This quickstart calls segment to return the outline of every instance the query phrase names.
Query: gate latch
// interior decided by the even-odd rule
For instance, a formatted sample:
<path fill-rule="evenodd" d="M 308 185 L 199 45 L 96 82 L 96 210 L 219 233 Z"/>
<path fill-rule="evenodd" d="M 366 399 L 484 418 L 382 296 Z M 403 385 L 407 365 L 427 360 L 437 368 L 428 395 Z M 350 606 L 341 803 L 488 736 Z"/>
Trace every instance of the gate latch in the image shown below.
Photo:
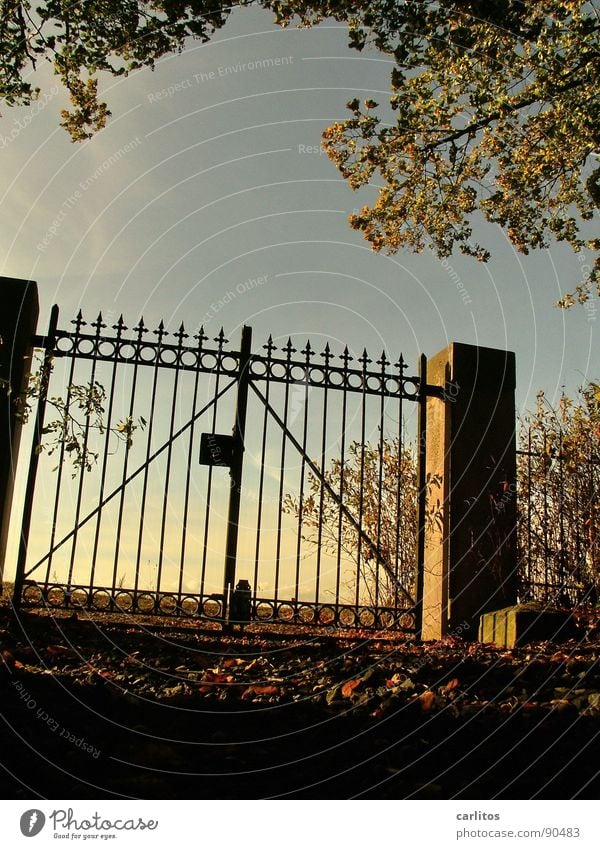
<path fill-rule="evenodd" d="M 233 435 L 209 433 L 202 433 L 201 437 L 199 463 L 203 465 L 226 467 L 231 467 L 233 448 Z"/>
<path fill-rule="evenodd" d="M 242 631 L 244 626 L 251 621 L 251 596 L 252 594 L 250 584 L 247 580 L 241 579 L 238 582 L 234 590 L 231 594 L 229 617 L 229 624 L 232 626 L 238 625 Z"/>

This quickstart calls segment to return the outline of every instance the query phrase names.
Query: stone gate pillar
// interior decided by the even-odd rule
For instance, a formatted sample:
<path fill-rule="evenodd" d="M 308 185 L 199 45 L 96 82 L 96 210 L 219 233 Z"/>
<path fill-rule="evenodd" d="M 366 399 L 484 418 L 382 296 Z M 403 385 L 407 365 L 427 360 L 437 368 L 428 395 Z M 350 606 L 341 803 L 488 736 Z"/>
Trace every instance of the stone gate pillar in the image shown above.
<path fill-rule="evenodd" d="M 32 339 L 36 331 L 39 307 L 36 282 L 0 277 L 0 488 L 0 588 L 3 579 L 14 483 L 21 432 L 21 423 L 15 401 L 26 388 L 28 375 L 31 369 Z"/>
<path fill-rule="evenodd" d="M 468 638 L 476 638 L 480 614 L 516 603 L 516 448 L 515 425 L 515 357 L 513 352 L 454 343 L 427 361 L 427 383 L 443 387 L 445 399 L 427 398 L 427 433 L 426 452 L 427 498 L 423 589 L 423 640 L 434 640 L 453 633 Z"/>

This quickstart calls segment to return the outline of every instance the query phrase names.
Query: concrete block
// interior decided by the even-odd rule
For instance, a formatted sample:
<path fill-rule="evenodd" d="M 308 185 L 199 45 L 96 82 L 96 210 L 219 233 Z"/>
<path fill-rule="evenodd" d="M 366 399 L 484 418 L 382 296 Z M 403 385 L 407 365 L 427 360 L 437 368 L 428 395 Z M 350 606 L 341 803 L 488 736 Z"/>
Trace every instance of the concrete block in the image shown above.
<path fill-rule="evenodd" d="M 555 642 L 561 642 L 575 636 L 575 626 L 571 613 L 537 603 L 515 605 L 483 614 L 480 618 L 479 641 L 485 643 L 493 643 L 499 648 L 514 648 L 533 642 L 549 640 Z"/>

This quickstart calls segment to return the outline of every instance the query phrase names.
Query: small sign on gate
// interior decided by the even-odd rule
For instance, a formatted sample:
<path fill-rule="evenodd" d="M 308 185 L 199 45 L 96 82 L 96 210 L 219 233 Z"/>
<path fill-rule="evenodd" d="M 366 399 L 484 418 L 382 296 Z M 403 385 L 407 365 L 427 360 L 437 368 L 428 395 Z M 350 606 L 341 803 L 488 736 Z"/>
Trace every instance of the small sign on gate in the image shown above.
<path fill-rule="evenodd" d="M 231 465 L 233 446 L 233 438 L 231 435 L 210 433 L 202 433 L 201 437 L 199 463 L 203 465 L 226 467 L 230 467 Z"/>

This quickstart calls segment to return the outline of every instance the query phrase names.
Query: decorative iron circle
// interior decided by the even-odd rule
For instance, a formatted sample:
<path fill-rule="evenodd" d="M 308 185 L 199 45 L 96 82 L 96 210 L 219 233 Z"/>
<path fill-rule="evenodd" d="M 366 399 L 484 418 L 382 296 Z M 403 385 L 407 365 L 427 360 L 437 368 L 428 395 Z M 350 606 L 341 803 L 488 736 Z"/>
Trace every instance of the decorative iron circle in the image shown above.
<path fill-rule="evenodd" d="M 359 623 L 362 627 L 370 628 L 374 626 L 377 620 L 376 614 L 373 609 L 367 608 L 363 608 L 360 612 L 358 617 Z"/>
<path fill-rule="evenodd" d="M 55 607 L 60 607 L 65 605 L 66 595 L 65 590 L 59 587 L 50 587 L 46 594 L 46 600 L 49 605 Z"/>
<path fill-rule="evenodd" d="M 174 364 L 177 360 L 177 352 L 171 348 L 165 348 L 160 351 L 159 358 L 161 363 L 166 365 L 170 365 Z"/>
<path fill-rule="evenodd" d="M 258 377 L 261 377 L 265 375 L 267 371 L 267 367 L 266 363 L 261 360 L 253 360 L 250 367 L 251 369 L 251 373 Z"/>
<path fill-rule="evenodd" d="M 92 594 L 92 598 L 91 600 L 92 606 L 95 610 L 104 611 L 110 608 L 111 604 L 111 596 L 107 591 L 103 590 L 97 590 Z"/>
<path fill-rule="evenodd" d="M 183 598 L 181 602 L 181 609 L 184 614 L 190 616 L 194 616 L 198 613 L 200 605 L 198 599 L 188 596 Z"/>
<path fill-rule="evenodd" d="M 149 593 L 140 593 L 135 600 L 135 607 L 138 612 L 146 614 L 154 612 L 156 605 L 156 598 Z"/>
<path fill-rule="evenodd" d="M 405 394 L 412 398 L 416 398 L 418 395 L 418 390 L 419 388 L 418 383 L 410 379 L 404 381 L 403 387 Z"/>
<path fill-rule="evenodd" d="M 347 375 L 346 383 L 349 388 L 354 389 L 361 389 L 363 386 L 363 379 L 361 375 L 355 373 L 351 373 Z"/>
<path fill-rule="evenodd" d="M 119 358 L 126 361 L 133 360 L 136 355 L 136 350 L 135 346 L 128 342 L 124 342 L 119 344 L 118 349 L 118 354 Z"/>
<path fill-rule="evenodd" d="M 26 585 L 23 590 L 22 598 L 26 603 L 34 605 L 39 604 L 43 601 L 43 594 L 41 588 L 37 585 Z"/>
<path fill-rule="evenodd" d="M 209 598 L 204 601 L 202 605 L 202 613 L 205 617 L 210 618 L 216 618 L 221 616 L 222 605 L 219 600 Z"/>
<path fill-rule="evenodd" d="M 288 369 L 286 365 L 282 363 L 272 363 L 270 367 L 270 373 L 273 378 L 278 379 L 283 379 L 288 377 Z"/>
<path fill-rule="evenodd" d="M 415 630 L 416 624 L 414 614 L 410 613 L 403 613 L 399 618 L 398 623 L 400 628 L 404 630 Z"/>
<path fill-rule="evenodd" d="M 132 593 L 124 591 L 119 591 L 115 596 L 114 600 L 115 608 L 122 612 L 130 612 L 133 608 L 133 597 Z"/>
<path fill-rule="evenodd" d="M 146 344 L 140 347 L 139 356 L 141 361 L 145 363 L 153 363 L 156 359 L 157 354 L 157 350 L 154 346 Z"/>
<path fill-rule="evenodd" d="M 382 629 L 388 629 L 393 627 L 395 623 L 395 616 L 393 610 L 384 610 L 379 612 L 378 621 L 378 627 Z"/>
<path fill-rule="evenodd" d="M 366 381 L 366 385 L 368 389 L 379 392 L 381 389 L 381 377 L 373 375 L 369 375 Z"/>
<path fill-rule="evenodd" d="M 290 374 L 290 378 L 294 381 L 304 383 L 306 380 L 306 369 L 301 365 L 295 364 L 291 367 Z"/>
<path fill-rule="evenodd" d="M 81 588 L 77 588 L 71 593 L 70 598 L 70 604 L 74 606 L 81 607 L 86 607 L 88 602 L 88 592 Z"/>
<path fill-rule="evenodd" d="M 395 395 L 399 392 L 401 387 L 400 382 L 397 378 L 393 377 L 388 377 L 385 381 L 385 391 Z"/>
<path fill-rule="evenodd" d="M 319 624 L 329 626 L 335 623 L 336 617 L 334 608 L 328 605 L 325 605 L 320 608 L 318 612 L 318 618 Z"/>
<path fill-rule="evenodd" d="M 105 358 L 109 358 L 113 357 L 115 353 L 116 347 L 114 342 L 110 340 L 101 340 L 98 346 L 98 353 L 100 357 Z"/>
<path fill-rule="evenodd" d="M 315 366 L 310 369 L 310 380 L 313 384 L 320 385 L 324 384 L 326 376 L 324 371 L 321 367 Z"/>
<path fill-rule="evenodd" d="M 178 607 L 176 598 L 171 595 L 165 595 L 160 598 L 159 603 L 159 608 L 160 612 L 167 615 L 171 615 L 175 613 Z"/>
<path fill-rule="evenodd" d="M 90 339 L 80 339 L 77 348 L 77 352 L 82 355 L 89 355 L 93 353 L 95 348 L 94 340 Z"/>
<path fill-rule="evenodd" d="M 287 623 L 293 622 L 295 617 L 295 611 L 294 606 L 290 604 L 285 603 L 280 605 L 277 610 L 277 618 L 281 621 Z"/>
<path fill-rule="evenodd" d="M 195 351 L 185 350 L 181 352 L 180 358 L 180 362 L 182 366 L 187 367 L 192 367 L 196 366 L 197 362 L 197 355 Z"/>
<path fill-rule="evenodd" d="M 259 602 L 256 607 L 256 618 L 261 621 L 273 620 L 274 616 L 274 605 L 269 602 Z"/>
<path fill-rule="evenodd" d="M 201 356 L 201 366 L 203 370 L 214 371 L 218 363 L 218 359 L 214 354 L 210 353 L 203 353 Z"/>
<path fill-rule="evenodd" d="M 344 384 L 344 375 L 342 372 L 335 370 L 337 371 L 331 371 L 329 375 L 329 380 L 332 386 L 338 387 L 342 387 Z"/>
<path fill-rule="evenodd" d="M 344 627 L 353 627 L 356 623 L 356 613 L 351 607 L 345 607 L 340 609 L 338 617 L 339 624 Z"/>
<path fill-rule="evenodd" d="M 227 373 L 236 373 L 238 366 L 238 361 L 234 356 L 230 354 L 226 354 L 222 359 L 221 364 L 223 371 Z"/>
<path fill-rule="evenodd" d="M 302 624 L 309 624 L 314 622 L 316 613 L 315 609 L 307 605 L 302 605 L 298 610 L 298 621 Z"/>
<path fill-rule="evenodd" d="M 56 349 L 60 352 L 66 354 L 71 353 L 74 349 L 74 340 L 70 337 L 59 337 L 56 342 Z"/>

